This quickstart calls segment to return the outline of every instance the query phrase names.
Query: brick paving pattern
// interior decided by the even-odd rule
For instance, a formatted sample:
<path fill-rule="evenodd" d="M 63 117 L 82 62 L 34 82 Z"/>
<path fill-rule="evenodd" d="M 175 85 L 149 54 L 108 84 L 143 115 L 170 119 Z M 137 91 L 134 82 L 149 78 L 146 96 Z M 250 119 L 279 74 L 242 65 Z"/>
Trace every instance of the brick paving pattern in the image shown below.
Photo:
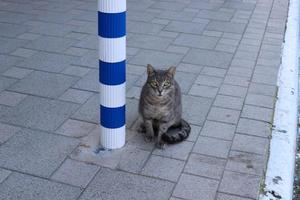
<path fill-rule="evenodd" d="M 76 156 L 82 140 L 88 139 L 99 134 L 99 109 L 97 23 L 96 0 L 0 0 L 0 199 L 95 200 L 131 199 L 146 200 L 257 200 L 266 162 L 276 93 L 277 72 L 280 64 L 280 53 L 284 35 L 288 6 L 288 0 L 127 0 L 127 142 L 125 147 L 96 162 L 85 162 Z M 148 63 L 161 68 L 177 66 L 176 78 L 181 86 L 183 95 L 183 116 L 192 125 L 192 132 L 189 138 L 180 144 L 168 146 L 165 150 L 155 149 L 153 144 L 145 143 L 141 134 L 136 133 L 137 108 L 140 91 L 146 77 L 146 67 Z"/>

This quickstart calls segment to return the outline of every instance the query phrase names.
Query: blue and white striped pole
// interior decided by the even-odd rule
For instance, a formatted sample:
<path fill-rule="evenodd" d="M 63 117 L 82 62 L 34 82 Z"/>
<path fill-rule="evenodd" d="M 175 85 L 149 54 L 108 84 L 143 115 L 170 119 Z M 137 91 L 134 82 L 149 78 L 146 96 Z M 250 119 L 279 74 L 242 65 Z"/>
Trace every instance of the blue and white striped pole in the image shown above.
<path fill-rule="evenodd" d="M 98 0 L 98 25 L 99 47 L 99 71 L 100 93 L 100 142 L 103 147 L 109 149 L 114 149 L 121 148 L 125 143 L 125 133 L 126 129 L 125 116 L 125 109 L 126 75 L 126 0 Z"/>

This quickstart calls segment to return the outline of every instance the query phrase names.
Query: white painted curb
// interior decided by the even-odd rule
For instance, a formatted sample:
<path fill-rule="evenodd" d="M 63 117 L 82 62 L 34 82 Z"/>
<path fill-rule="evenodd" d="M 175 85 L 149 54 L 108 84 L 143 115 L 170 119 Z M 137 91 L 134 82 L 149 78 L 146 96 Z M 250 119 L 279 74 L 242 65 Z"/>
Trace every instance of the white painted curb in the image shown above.
<path fill-rule="evenodd" d="M 282 53 L 282 63 L 279 70 L 278 81 L 278 99 L 276 103 L 274 119 L 274 128 L 270 145 L 270 154 L 266 173 L 265 186 L 264 191 L 267 193 L 260 196 L 260 200 L 291 200 L 293 196 L 293 189 L 294 171 L 296 147 L 298 98 L 298 74 L 299 38 L 299 0 L 290 0 L 287 27 L 285 35 L 285 40 Z"/>

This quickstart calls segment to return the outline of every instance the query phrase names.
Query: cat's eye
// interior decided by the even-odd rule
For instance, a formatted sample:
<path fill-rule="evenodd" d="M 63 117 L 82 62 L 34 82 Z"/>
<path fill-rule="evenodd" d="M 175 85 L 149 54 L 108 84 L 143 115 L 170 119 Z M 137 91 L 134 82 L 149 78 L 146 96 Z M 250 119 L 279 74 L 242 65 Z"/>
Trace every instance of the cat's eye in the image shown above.
<path fill-rule="evenodd" d="M 155 81 L 152 81 L 151 84 L 153 87 L 157 87 L 158 85 L 159 84 Z"/>
<path fill-rule="evenodd" d="M 169 87 L 170 86 L 170 82 L 169 81 L 165 81 L 167 82 L 164 82 L 164 87 Z"/>

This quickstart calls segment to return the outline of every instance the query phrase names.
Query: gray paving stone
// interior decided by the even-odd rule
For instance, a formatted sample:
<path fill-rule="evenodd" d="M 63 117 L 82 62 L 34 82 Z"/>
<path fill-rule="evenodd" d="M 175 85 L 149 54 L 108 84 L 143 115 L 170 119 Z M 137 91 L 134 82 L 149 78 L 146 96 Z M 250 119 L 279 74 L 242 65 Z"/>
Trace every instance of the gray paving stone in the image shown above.
<path fill-rule="evenodd" d="M 88 35 L 87 37 L 80 41 L 72 45 L 72 46 L 76 47 L 89 49 L 96 50 L 97 50 L 98 46 L 97 37 L 96 35 Z"/>
<path fill-rule="evenodd" d="M 156 34 L 160 32 L 163 29 L 164 25 L 149 23 L 134 21 L 127 21 L 127 28 L 128 32 L 136 33 L 147 34 Z"/>
<path fill-rule="evenodd" d="M 249 93 L 265 95 L 271 96 L 275 96 L 277 92 L 277 87 L 275 86 L 268 85 L 256 83 L 251 83 L 249 87 Z"/>
<path fill-rule="evenodd" d="M 75 114 L 72 115 L 72 118 L 89 122 L 94 123 L 99 123 L 99 118 L 100 120 L 99 113 L 99 96 L 100 95 L 96 94 L 93 96 L 77 110 Z"/>
<path fill-rule="evenodd" d="M 40 53 L 34 55 L 30 58 L 16 64 L 17 66 L 26 68 L 39 70 L 53 72 L 60 72 L 70 65 L 73 62 L 77 62 L 75 61 L 79 59 L 78 58 L 71 56 L 55 54 L 51 53 L 39 52 Z"/>
<path fill-rule="evenodd" d="M 235 66 L 231 67 L 230 67 L 228 71 L 228 75 L 232 75 L 246 77 L 250 78 L 252 76 L 252 72 L 254 72 L 250 69 L 238 67 L 233 67 Z"/>
<path fill-rule="evenodd" d="M 245 103 L 246 104 L 252 105 L 265 107 L 268 108 L 273 108 L 275 105 L 275 101 L 276 101 L 275 97 L 266 96 L 262 95 L 254 94 L 248 94 L 246 98 Z"/>
<path fill-rule="evenodd" d="M 222 6 L 222 3 L 220 2 L 208 2 L 196 1 L 192 1 L 189 5 L 188 7 L 190 8 L 197 9 L 215 10 L 218 9 Z"/>
<path fill-rule="evenodd" d="M 197 78 L 197 79 L 195 83 L 203 85 L 210 86 L 219 87 L 221 84 L 223 79 L 221 78 L 216 77 L 212 76 L 200 75 Z"/>
<path fill-rule="evenodd" d="M 129 87 L 131 88 L 127 90 L 126 95 L 127 98 L 139 100 L 140 98 L 140 96 L 142 88 L 141 87 L 131 86 L 133 87 Z"/>
<path fill-rule="evenodd" d="M 177 71 L 175 74 L 175 79 L 178 83 L 180 85 L 181 91 L 183 94 L 187 94 L 192 86 L 192 85 L 195 81 L 196 79 L 196 75 L 193 73 L 189 73 Z"/>
<path fill-rule="evenodd" d="M 226 165 L 226 169 L 232 171 L 250 174 L 259 175 L 263 175 L 264 170 L 265 166 L 265 161 L 264 156 L 259 155 L 255 154 L 241 152 L 235 151 L 231 151 L 229 155 L 227 164 Z"/>
<path fill-rule="evenodd" d="M 226 2 L 224 5 L 225 8 L 237 9 L 242 10 L 253 10 L 255 8 L 255 4 L 254 3 L 238 2 Z"/>
<path fill-rule="evenodd" d="M 213 49 L 216 45 L 219 39 L 220 38 L 214 37 L 204 36 L 200 35 L 186 34 L 183 33 L 179 35 L 173 43 L 173 44 L 190 47 L 205 49 Z"/>
<path fill-rule="evenodd" d="M 80 188 L 73 187 L 59 183 L 52 182 L 48 180 L 35 177 L 23 174 L 17 173 L 12 173 L 9 177 L 5 182 L 0 185 L 1 192 L 0 197 L 2 199 L 10 199 L 29 200 L 33 199 L 56 200 L 62 200 L 60 199 L 69 200 L 77 199 L 81 192 Z"/>
<path fill-rule="evenodd" d="M 160 66 L 164 67 L 175 66 L 179 63 L 183 56 L 182 54 L 178 54 L 172 53 L 161 52 L 149 50 L 141 50 L 138 54 L 131 59 L 129 60 L 129 64 L 133 64 L 146 66 L 147 64 L 151 64 L 154 66 Z"/>
<path fill-rule="evenodd" d="M 242 118 L 240 118 L 237 129 L 236 131 L 240 133 L 257 136 L 263 137 L 267 137 L 271 135 L 271 125 L 268 123 L 254 120 Z"/>
<path fill-rule="evenodd" d="M 235 76 L 231 75 L 227 75 L 224 80 L 224 83 L 227 84 L 240 86 L 244 87 L 248 87 L 250 80 L 251 79 L 247 77 Z"/>
<path fill-rule="evenodd" d="M 215 106 L 226 108 L 233 109 L 241 110 L 243 106 L 244 99 L 242 98 L 235 97 L 222 95 L 217 95 L 215 100 L 213 104 Z"/>
<path fill-rule="evenodd" d="M 77 89 L 86 90 L 95 92 L 99 92 L 99 84 L 94 84 L 99 82 L 99 72 L 100 71 L 92 69 L 94 70 L 91 70 L 82 78 L 76 83 L 73 87 Z"/>
<path fill-rule="evenodd" d="M 200 133 L 201 127 L 193 125 L 191 125 L 191 131 L 189 136 L 186 140 L 188 141 L 195 142 L 197 139 Z"/>
<path fill-rule="evenodd" d="M 193 147 L 194 142 L 184 141 L 183 142 L 173 145 L 169 145 L 164 149 L 163 150 L 159 149 L 156 148 L 153 152 L 153 154 L 157 155 L 161 155 L 161 156 L 173 158 L 183 160 L 187 160 L 188 158 L 188 156 L 191 151 Z"/>
<path fill-rule="evenodd" d="M 235 137 L 233 141 L 232 150 L 236 150 L 246 152 L 260 154 L 265 155 L 265 154 L 267 150 L 269 141 L 267 138 L 263 138 L 259 137 L 245 135 L 239 134 L 235 134 Z"/>
<path fill-rule="evenodd" d="M 15 106 L 19 104 L 27 95 L 22 94 L 18 93 L 11 92 L 7 91 L 2 91 L 0 94 L 0 104 L 8 106 Z"/>
<path fill-rule="evenodd" d="M 169 2 L 158 2 L 154 4 L 149 8 L 153 8 L 165 10 L 180 11 L 187 6 L 183 3 Z"/>
<path fill-rule="evenodd" d="M 11 87 L 10 86 L 10 90 L 23 93 L 36 95 L 53 98 L 60 96 L 68 88 L 72 85 L 77 81 L 77 78 L 72 77 L 59 74 L 48 73 L 46 72 L 41 72 L 35 71 L 30 74 L 26 77 Z"/>
<path fill-rule="evenodd" d="M 14 38 L 26 32 L 31 28 L 30 26 L 20 25 L 20 24 L 18 25 L 6 23 L 0 23 L 0 30 L 1 28 L 0 36 L 9 37 Z"/>
<path fill-rule="evenodd" d="M 188 72 L 190 73 L 199 74 L 203 68 L 202 66 L 189 64 L 187 63 L 180 63 L 176 69 L 178 71 Z"/>
<path fill-rule="evenodd" d="M 11 173 L 11 171 L 0 168 L 0 185 Z"/>
<path fill-rule="evenodd" d="M 56 37 L 45 36 L 38 38 L 24 46 L 27 48 L 44 51 L 52 52 L 61 53 L 71 46 L 77 42 L 77 40 L 65 38 Z"/>
<path fill-rule="evenodd" d="M 141 75 L 142 75 L 146 74 L 147 68 L 146 70 L 146 66 L 135 65 L 127 64 L 126 67 L 126 72 L 130 74 Z"/>
<path fill-rule="evenodd" d="M 145 166 L 142 171 L 143 172 L 141 173 L 146 175 L 160 178 L 176 182 L 178 179 L 182 171 L 185 164 L 185 162 L 173 159 L 152 155 Z"/>
<path fill-rule="evenodd" d="M 185 167 L 184 172 L 191 174 L 193 174 L 216 179 L 221 179 L 226 163 L 226 160 L 224 159 L 217 158 L 205 156 L 197 154 L 191 154 L 187 163 Z"/>
<path fill-rule="evenodd" d="M 276 86 L 277 82 L 277 78 L 276 76 L 272 76 L 263 74 L 259 74 L 255 73 L 254 74 L 252 78 L 252 82 L 257 83 L 265 84 L 270 85 Z"/>
<path fill-rule="evenodd" d="M 135 173 L 139 173 L 142 169 L 142 168 L 148 159 L 151 153 L 150 151 L 147 151 L 139 149 L 135 147 L 127 146 L 122 154 L 118 165 L 117 168 L 122 170 Z"/>
<path fill-rule="evenodd" d="M 30 30 L 31 33 L 35 33 L 44 35 L 55 36 L 59 36 L 61 37 L 67 35 L 73 29 L 75 29 L 76 28 L 70 25 L 65 24 L 61 24 L 47 23 L 43 23 L 38 26 L 37 26 Z"/>
<path fill-rule="evenodd" d="M 197 96 L 205 97 L 209 98 L 213 98 L 217 95 L 218 89 L 217 87 L 206 86 L 204 85 L 194 84 L 191 89 L 190 88 L 189 94 Z"/>
<path fill-rule="evenodd" d="M 15 13 L 4 11 L 0 11 L 0 18 L 1 18 L 0 22 L 2 22 L 12 24 L 21 24 L 33 18 L 33 15 L 22 14 L 20 13 Z"/>
<path fill-rule="evenodd" d="M 76 104 L 69 103 L 41 98 L 31 96 L 27 96 L 21 103 L 16 106 L 11 108 L 0 114 L 0 120 L 4 122 L 10 123 L 26 127 L 31 128 L 39 129 L 49 131 L 53 131 L 74 112 L 78 107 Z"/>
<path fill-rule="evenodd" d="M 0 73 L 4 72 L 10 68 L 18 62 L 19 62 L 24 59 L 16 57 L 13 56 L 5 55 L 0 55 L 0 62 L 1 64 Z"/>
<path fill-rule="evenodd" d="M 241 117 L 243 117 L 253 119 L 259 120 L 267 122 L 271 122 L 272 120 L 273 115 L 273 111 L 272 109 L 260 107 L 248 105 L 244 105 L 244 107 L 242 111 Z"/>
<path fill-rule="evenodd" d="M 173 193 L 174 196 L 186 199 L 195 200 L 201 198 L 208 200 L 213 200 L 215 197 L 218 185 L 218 181 L 213 180 L 195 176 L 190 175 L 186 174 L 183 174 L 180 178 L 180 179 Z"/>
<path fill-rule="evenodd" d="M 36 51 L 28 49 L 22 48 L 20 48 L 15 51 L 11 53 L 11 55 L 16 56 L 27 58 L 28 58 L 37 53 L 39 51 Z"/>
<path fill-rule="evenodd" d="M 34 40 L 41 36 L 42 35 L 30 33 L 24 33 L 22 34 L 17 37 L 18 39 L 29 40 Z"/>
<path fill-rule="evenodd" d="M 172 45 L 171 45 L 165 50 L 168 52 L 176 53 L 181 54 L 186 54 L 189 50 L 189 48 L 187 47 Z"/>
<path fill-rule="evenodd" d="M 234 58 L 232 61 L 231 65 L 237 67 L 242 67 L 250 69 L 254 68 L 255 64 L 255 61 L 251 60 L 248 60 L 240 58 Z"/>
<path fill-rule="evenodd" d="M 127 42 L 127 46 L 132 47 L 142 48 L 145 49 L 160 50 L 164 50 L 171 44 L 172 40 L 171 38 L 162 37 L 154 36 L 143 34 L 134 34 Z"/>
<path fill-rule="evenodd" d="M 222 181 L 220 185 L 219 191 L 231 194 L 241 195 L 242 196 L 257 199 L 259 190 L 257 189 L 259 186 L 260 181 L 260 177 L 255 175 L 251 175 L 238 173 L 233 172 L 225 171 Z"/>
<path fill-rule="evenodd" d="M 1 92 L 9 87 L 14 84 L 17 80 L 12 78 L 8 78 L 3 76 L 0 76 L 0 92 Z"/>
<path fill-rule="evenodd" d="M 183 109 L 183 118 L 189 123 L 196 125 L 202 126 L 204 123 L 205 119 L 210 107 L 211 103 L 212 103 L 210 99 L 206 98 L 191 96 L 183 95 L 182 99 Z"/>
<path fill-rule="evenodd" d="M 135 99 L 127 99 L 126 104 L 126 125 L 127 127 L 131 127 L 137 119 L 138 117 L 138 101 Z"/>
<path fill-rule="evenodd" d="M 218 193 L 217 198 L 217 200 L 250 200 L 252 199 L 240 197 L 226 194 L 220 193 Z"/>
<path fill-rule="evenodd" d="M 126 20 L 132 21 L 130 20 L 135 21 L 149 22 L 154 19 L 155 15 L 153 13 L 145 11 L 144 12 L 135 10 L 131 10 L 130 12 L 126 13 L 127 14 L 126 18 L 128 19 Z"/>
<path fill-rule="evenodd" d="M 92 92 L 85 91 L 74 89 L 68 89 L 64 94 L 59 97 L 60 100 L 68 101 L 81 104 L 85 103 L 93 94 Z"/>
<path fill-rule="evenodd" d="M 207 23 L 198 23 L 186 22 L 176 21 L 172 21 L 171 23 L 164 28 L 164 30 L 169 31 L 184 33 L 199 34 L 201 34 L 203 31 Z"/>
<path fill-rule="evenodd" d="M 77 146 L 78 142 L 77 140 L 72 139 L 42 132 L 27 130 L 23 129 L 0 147 L 0 166 L 16 170 L 23 172 L 45 177 L 49 177 L 63 161 L 67 155 L 71 153 L 73 149 Z"/>
<path fill-rule="evenodd" d="M 197 14 L 194 12 L 190 12 L 182 11 L 180 12 L 176 11 L 166 10 L 162 12 L 160 12 L 158 16 L 161 18 L 163 18 L 173 20 L 187 21 L 191 21 L 194 17 Z"/>
<path fill-rule="evenodd" d="M 229 45 L 225 44 L 217 44 L 217 47 L 216 45 L 215 50 L 229 53 L 234 53 L 236 50 L 236 46 Z"/>
<path fill-rule="evenodd" d="M 128 144 L 128 145 L 137 147 L 139 149 L 147 151 L 151 151 L 155 148 L 154 147 L 153 143 L 151 143 L 145 142 L 144 135 L 140 133 L 138 133 L 136 134 L 130 138 L 129 137 Z M 134 132 L 136 131 L 135 129 Z"/>
<path fill-rule="evenodd" d="M 233 12 L 217 11 L 205 10 L 201 10 L 197 15 L 197 17 L 213 20 L 228 21 L 232 18 L 233 14 Z"/>
<path fill-rule="evenodd" d="M 164 37 L 174 38 L 173 39 L 175 38 L 180 34 L 176 32 L 166 31 L 161 31 L 158 35 Z"/>
<path fill-rule="evenodd" d="M 3 54 L 9 54 L 15 51 L 21 47 L 28 43 L 29 42 L 25 40 L 15 39 L 15 38 L 13 39 L 0 37 L 1 46 L 0 53 Z M 0 28 L 2 31 L 1 27 L 0 25 Z"/>
<path fill-rule="evenodd" d="M 228 109 L 216 107 L 212 107 L 207 117 L 207 119 L 217 121 L 234 124 L 237 124 L 239 118 L 240 112 L 240 111 Z"/>
<path fill-rule="evenodd" d="M 212 121 L 206 121 L 206 122 L 202 129 L 201 134 L 201 135 L 205 136 L 218 138 L 226 140 L 232 140 L 234 135 L 235 130 L 235 126 L 230 124 L 221 123 Z"/>
<path fill-rule="evenodd" d="M 144 200 L 153 199 L 168 200 L 172 190 L 174 184 L 169 182 L 151 178 L 140 176 L 119 171 L 114 171 L 109 169 L 103 168 L 96 176 L 85 191 L 79 200 L 84 200 L 97 198 L 110 199 L 119 199 L 128 200 L 135 199 Z"/>
<path fill-rule="evenodd" d="M 75 186 L 82 187 L 80 188 L 85 188 L 95 175 L 100 168 L 99 166 L 88 164 L 83 162 L 79 162 L 74 160 L 68 159 L 67 158 L 64 162 L 56 172 L 52 175 L 51 180 L 55 180 Z"/>
<path fill-rule="evenodd" d="M 218 68 L 210 67 L 204 67 L 202 71 L 201 70 L 201 74 L 206 75 L 220 77 L 224 77 L 226 73 L 226 71 L 227 70 Z"/>
<path fill-rule="evenodd" d="M 88 135 L 92 130 L 96 128 L 96 125 L 91 123 L 80 121 L 76 120 L 68 119 L 65 123 L 60 126 L 61 127 L 56 130 L 56 133 L 67 136 L 74 137 L 82 137 Z"/>
<path fill-rule="evenodd" d="M 220 87 L 219 94 L 220 94 L 232 96 L 236 97 L 240 97 L 244 98 L 246 96 L 247 92 L 247 88 L 238 86 L 224 84 Z"/>
<path fill-rule="evenodd" d="M 1 144 L 7 141 L 8 140 L 15 134 L 19 131 L 20 131 L 20 128 L 18 127 L 13 126 L 1 123 L 0 124 L 0 144 Z"/>
<path fill-rule="evenodd" d="M 21 79 L 25 77 L 32 72 L 33 72 L 33 70 L 27 69 L 16 67 L 12 67 L 10 68 L 2 74 L 5 76 L 13 78 Z"/>
<path fill-rule="evenodd" d="M 207 25 L 206 30 L 217 31 L 227 32 L 232 33 L 238 33 L 240 34 L 244 32 L 246 25 L 247 24 L 240 23 L 226 22 L 216 21 L 212 21 Z"/>
<path fill-rule="evenodd" d="M 82 48 L 75 47 L 71 47 L 69 48 L 65 51 L 64 52 L 65 54 L 75 56 L 82 56 L 90 54 L 94 52 L 94 50 Z"/>
<path fill-rule="evenodd" d="M 187 55 L 187 56 L 184 57 L 183 61 L 187 63 L 203 65 L 214 67 L 224 68 L 228 68 L 228 66 L 231 60 L 232 56 L 233 55 L 228 53 L 222 52 L 212 51 L 196 49 L 191 49 Z"/>
<path fill-rule="evenodd" d="M 231 143 L 231 141 L 229 141 L 218 139 L 207 137 L 199 136 L 199 137 L 193 149 L 193 152 L 202 154 L 203 155 L 213 156 L 221 158 L 227 158 L 230 149 Z"/>

